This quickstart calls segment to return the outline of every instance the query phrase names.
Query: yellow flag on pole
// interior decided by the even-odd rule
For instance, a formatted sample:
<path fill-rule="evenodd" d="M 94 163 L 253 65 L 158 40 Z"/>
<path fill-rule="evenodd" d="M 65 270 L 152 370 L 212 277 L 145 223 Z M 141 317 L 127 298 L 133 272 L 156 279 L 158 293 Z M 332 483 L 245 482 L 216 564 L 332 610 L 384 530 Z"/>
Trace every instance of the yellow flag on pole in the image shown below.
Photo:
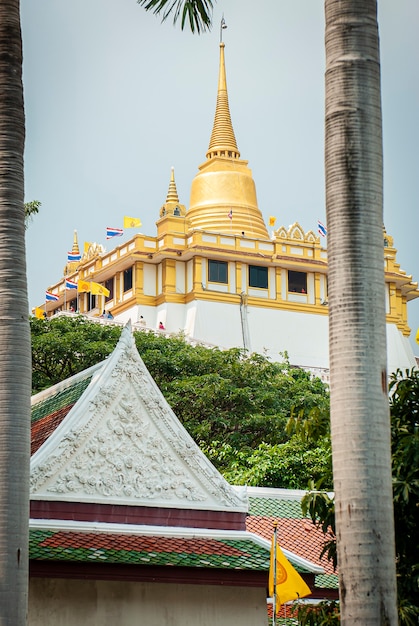
<path fill-rule="evenodd" d="M 107 288 L 100 284 L 95 282 L 91 282 L 90 285 L 90 290 L 93 296 L 94 295 L 100 295 L 109 296 L 110 292 Z"/>
<path fill-rule="evenodd" d="M 79 280 L 77 284 L 78 293 L 79 292 L 90 292 L 90 282 L 81 280 Z"/>
<path fill-rule="evenodd" d="M 44 313 L 45 313 L 44 309 L 40 308 L 41 307 L 36 307 L 34 311 L 34 313 L 35 317 L 39 319 L 43 319 L 45 317 Z"/>
<path fill-rule="evenodd" d="M 92 245 L 91 242 L 84 242 L 84 253 L 87 253 L 91 245 Z"/>
<path fill-rule="evenodd" d="M 270 216 L 269 219 L 269 226 L 274 226 L 276 221 L 276 217 L 272 216 Z"/>
<path fill-rule="evenodd" d="M 419 344 L 419 327 L 416 334 L 416 338 L 415 339 L 418 344 Z"/>
<path fill-rule="evenodd" d="M 276 541 L 276 535 L 274 534 L 272 541 L 270 559 L 269 582 L 269 596 L 276 596 L 276 613 L 278 614 L 281 605 L 289 601 L 301 598 L 311 594 L 311 590 L 300 575 L 286 558 Z"/>
<path fill-rule="evenodd" d="M 126 216 L 124 218 L 124 223 L 123 221 L 124 228 L 136 228 L 141 227 L 142 224 L 140 219 Z"/>

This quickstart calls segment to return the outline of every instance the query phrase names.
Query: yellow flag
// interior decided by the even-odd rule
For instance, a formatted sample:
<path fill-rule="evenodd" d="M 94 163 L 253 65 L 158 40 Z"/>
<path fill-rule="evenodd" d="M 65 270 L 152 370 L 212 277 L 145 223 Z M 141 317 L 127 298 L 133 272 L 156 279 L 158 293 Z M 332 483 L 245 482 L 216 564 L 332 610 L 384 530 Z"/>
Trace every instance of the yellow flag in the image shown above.
<path fill-rule="evenodd" d="M 36 307 L 34 311 L 34 313 L 35 317 L 39 319 L 43 319 L 45 317 L 44 313 L 44 309 L 40 308 L 41 307 Z"/>
<path fill-rule="evenodd" d="M 281 605 L 289 601 L 301 598 L 311 594 L 311 590 L 300 575 L 286 558 L 278 544 L 276 547 L 276 581 L 274 575 L 274 565 L 275 561 L 274 557 L 275 541 L 275 535 L 272 539 L 270 559 L 269 582 L 269 595 L 274 596 L 274 586 L 276 593 L 276 612 L 278 613 Z"/>
<path fill-rule="evenodd" d="M 93 295 L 100 295 L 109 296 L 110 292 L 107 288 L 100 284 L 95 282 L 91 282 L 90 285 L 90 290 Z"/>
<path fill-rule="evenodd" d="M 276 217 L 272 216 L 270 216 L 269 219 L 269 226 L 274 226 L 276 221 Z"/>
<path fill-rule="evenodd" d="M 91 288 L 90 287 L 90 283 L 86 281 L 80 280 L 79 280 L 77 284 L 78 292 L 90 292 Z"/>
<path fill-rule="evenodd" d="M 123 221 L 124 228 L 137 228 L 142 226 L 141 220 L 139 218 L 135 218 L 126 216 L 124 218 L 124 223 Z"/>
<path fill-rule="evenodd" d="M 419 344 L 419 327 L 416 334 L 416 338 L 415 339 L 418 344 Z"/>
<path fill-rule="evenodd" d="M 91 245 L 91 242 L 84 242 L 84 253 L 87 253 Z"/>

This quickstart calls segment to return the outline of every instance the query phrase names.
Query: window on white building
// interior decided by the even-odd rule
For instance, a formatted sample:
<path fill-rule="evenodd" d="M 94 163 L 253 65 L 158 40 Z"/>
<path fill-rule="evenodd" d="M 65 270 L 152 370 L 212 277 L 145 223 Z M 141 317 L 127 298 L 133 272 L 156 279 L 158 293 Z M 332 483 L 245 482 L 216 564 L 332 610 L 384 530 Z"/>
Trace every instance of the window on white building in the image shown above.
<path fill-rule="evenodd" d="M 249 286 L 258 288 L 267 289 L 268 287 L 268 268 L 260 266 L 255 266 L 249 265 Z"/>
<path fill-rule="evenodd" d="M 227 262 L 212 260 L 208 260 L 208 281 L 211 282 L 223 283 L 228 284 L 228 266 Z"/>
<path fill-rule="evenodd" d="M 299 293 L 303 294 L 307 293 L 307 274 L 304 272 L 293 271 L 289 270 L 288 273 L 288 292 Z"/>

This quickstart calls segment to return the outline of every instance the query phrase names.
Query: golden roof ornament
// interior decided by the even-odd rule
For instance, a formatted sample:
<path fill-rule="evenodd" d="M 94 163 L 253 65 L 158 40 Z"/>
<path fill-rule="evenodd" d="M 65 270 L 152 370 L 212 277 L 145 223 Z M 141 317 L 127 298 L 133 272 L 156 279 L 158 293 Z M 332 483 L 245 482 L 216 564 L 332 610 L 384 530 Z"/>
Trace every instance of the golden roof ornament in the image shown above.
<path fill-rule="evenodd" d="M 197 229 L 221 233 L 225 233 L 254 238 L 268 238 L 267 229 L 257 203 L 256 190 L 251 171 L 246 160 L 241 160 L 231 120 L 228 97 L 225 64 L 225 45 L 222 40 L 222 34 L 226 26 L 223 17 L 220 29 L 220 55 L 216 109 L 212 132 L 205 162 L 199 166 L 199 171 L 192 182 L 189 208 L 187 214 L 189 229 Z"/>
<path fill-rule="evenodd" d="M 72 253 L 76 254 L 80 254 L 80 252 L 78 242 L 77 230 L 74 230 L 73 241 Z"/>
<path fill-rule="evenodd" d="M 231 120 L 229 107 L 224 54 L 225 45 L 222 41 L 222 31 L 226 26 L 223 16 L 221 23 L 220 32 L 220 59 L 216 109 L 213 128 L 208 149 L 206 156 L 208 159 L 217 156 L 227 156 L 231 158 L 240 158 L 240 153 L 238 150 L 235 136 Z"/>
<path fill-rule="evenodd" d="M 75 271 L 80 264 L 80 259 L 76 261 L 68 261 L 63 270 L 63 276 L 67 276 Z M 72 252 L 73 255 L 77 255 L 81 258 L 78 241 L 77 230 L 74 230 Z"/>
<path fill-rule="evenodd" d="M 166 199 L 166 203 L 179 203 L 179 199 L 175 181 L 174 172 L 174 168 L 172 165 L 171 172 L 171 176 L 167 195 Z"/>
<path fill-rule="evenodd" d="M 171 215 L 175 217 L 184 217 L 186 213 L 186 207 L 179 202 L 179 198 L 176 185 L 174 172 L 174 168 L 172 165 L 171 171 L 171 175 L 166 200 L 163 206 L 161 207 L 159 216 L 160 218 L 165 217 Z"/>

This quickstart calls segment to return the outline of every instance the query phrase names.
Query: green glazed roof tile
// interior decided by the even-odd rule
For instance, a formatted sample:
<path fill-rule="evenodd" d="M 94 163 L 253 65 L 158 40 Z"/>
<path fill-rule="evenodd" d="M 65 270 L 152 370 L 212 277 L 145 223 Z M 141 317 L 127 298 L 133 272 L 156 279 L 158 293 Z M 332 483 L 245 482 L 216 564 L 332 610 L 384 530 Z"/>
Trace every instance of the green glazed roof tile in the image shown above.
<path fill-rule="evenodd" d="M 69 387 L 32 405 L 31 414 L 31 424 L 46 416 L 56 412 L 69 405 L 73 405 L 81 396 L 91 381 L 92 373 L 83 379 L 79 380 Z"/>
<path fill-rule="evenodd" d="M 199 538 L 183 538 L 132 536 L 103 533 L 88 533 L 30 530 L 30 558 L 36 560 L 121 563 L 130 564 L 198 567 L 226 569 L 269 571 L 269 551 L 251 540 L 234 540 Z"/>
<path fill-rule="evenodd" d="M 334 589 L 338 589 L 338 574 L 322 574 L 315 576 L 315 581 L 316 587 L 321 588 Z"/>
<path fill-rule="evenodd" d="M 296 500 L 281 499 L 249 496 L 249 514 L 267 517 L 273 517 L 297 519 L 302 519 L 301 502 Z"/>

